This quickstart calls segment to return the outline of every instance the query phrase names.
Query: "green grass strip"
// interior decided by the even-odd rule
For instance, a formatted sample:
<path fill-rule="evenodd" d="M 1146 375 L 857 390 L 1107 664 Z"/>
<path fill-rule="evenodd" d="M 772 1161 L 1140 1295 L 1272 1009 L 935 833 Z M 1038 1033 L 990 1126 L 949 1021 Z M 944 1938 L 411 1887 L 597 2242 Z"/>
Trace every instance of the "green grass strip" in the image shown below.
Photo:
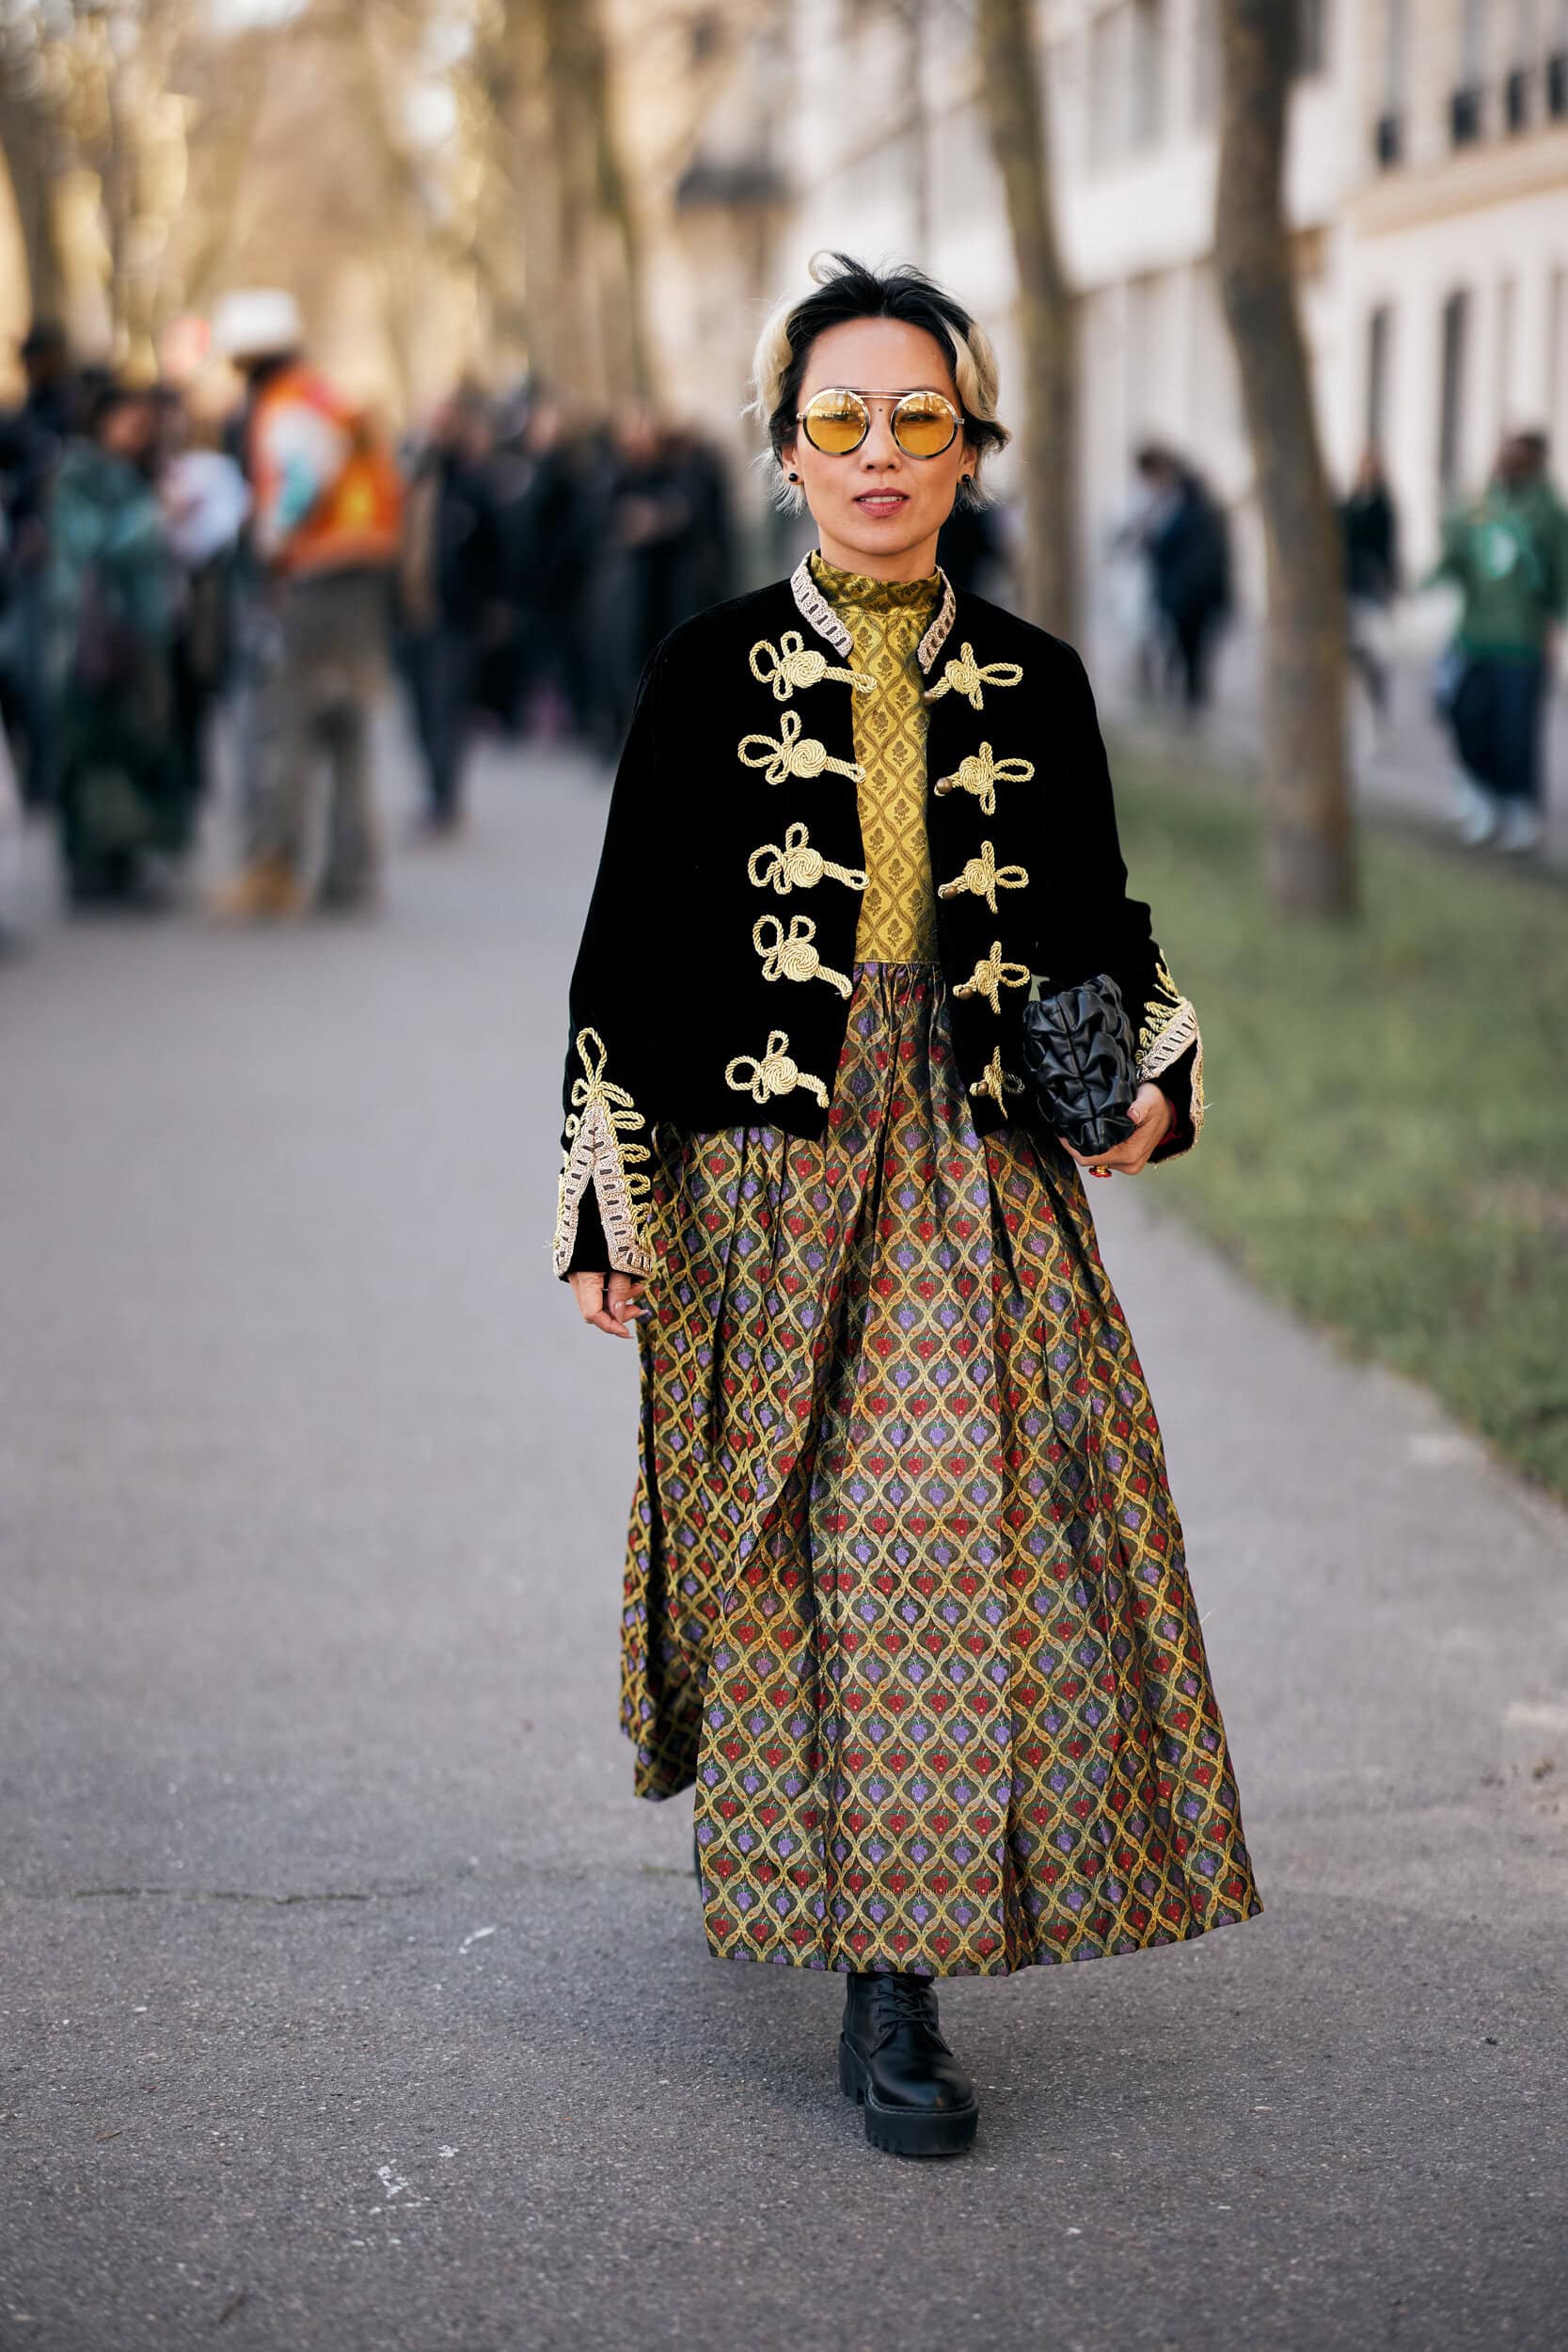
<path fill-rule="evenodd" d="M 1553 881 L 1389 830 L 1364 834 L 1365 916 L 1358 926 L 1282 923 L 1266 905 L 1259 877 L 1258 818 L 1234 790 L 1164 773 L 1146 751 L 1118 763 L 1118 806 L 1133 890 L 1153 901 L 1158 937 L 1203 1021 L 1212 1112 L 1198 1151 L 1152 1178 L 1157 1200 L 1191 1221 L 1264 1290 L 1339 1334 L 1350 1346 L 1421 1381 L 1513 1463 L 1568 1498 L 1568 895 Z"/>

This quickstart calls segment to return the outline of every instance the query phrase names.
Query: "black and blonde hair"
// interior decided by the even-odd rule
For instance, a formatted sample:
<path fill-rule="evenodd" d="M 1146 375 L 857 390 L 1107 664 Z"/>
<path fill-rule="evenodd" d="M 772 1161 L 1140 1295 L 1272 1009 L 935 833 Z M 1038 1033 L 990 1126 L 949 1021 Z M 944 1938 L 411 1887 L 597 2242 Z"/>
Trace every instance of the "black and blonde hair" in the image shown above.
<path fill-rule="evenodd" d="M 976 475 L 988 451 L 1004 447 L 1011 436 L 997 418 L 998 373 L 994 351 L 988 337 L 961 303 L 910 263 L 874 269 L 841 252 L 821 252 L 810 263 L 813 292 L 780 302 L 765 324 L 753 355 L 751 413 L 764 422 L 777 476 L 775 487 L 782 505 L 800 508 L 801 493 L 786 480 L 782 453 L 796 438 L 800 389 L 809 355 L 816 339 L 832 327 L 863 318 L 889 318 L 922 329 L 931 335 L 947 357 L 963 412 L 965 440 L 976 453 Z M 977 479 L 959 482 L 958 503 L 983 504 Z"/>

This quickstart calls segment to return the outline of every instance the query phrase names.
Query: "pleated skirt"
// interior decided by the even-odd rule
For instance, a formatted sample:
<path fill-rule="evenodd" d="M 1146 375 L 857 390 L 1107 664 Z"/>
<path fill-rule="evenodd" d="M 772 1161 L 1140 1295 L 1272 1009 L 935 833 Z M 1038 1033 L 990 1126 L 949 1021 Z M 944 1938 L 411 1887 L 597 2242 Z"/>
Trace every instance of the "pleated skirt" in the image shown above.
<path fill-rule="evenodd" d="M 956 1072 L 943 983 L 934 966 L 858 964 L 827 1135 L 807 1142 L 766 1126 L 655 1136 L 652 1225 L 661 1262 L 642 1331 L 640 1470 L 627 1552 L 621 1706 L 641 1796 L 663 1799 L 693 1784 L 705 1930 L 716 1955 L 826 1968 L 988 1975 L 1184 1940 L 1259 1910 L 1153 1408 L 1122 1312 L 1101 1262 L 1080 1175 L 1066 1152 L 1017 1127 L 978 1137 Z"/>

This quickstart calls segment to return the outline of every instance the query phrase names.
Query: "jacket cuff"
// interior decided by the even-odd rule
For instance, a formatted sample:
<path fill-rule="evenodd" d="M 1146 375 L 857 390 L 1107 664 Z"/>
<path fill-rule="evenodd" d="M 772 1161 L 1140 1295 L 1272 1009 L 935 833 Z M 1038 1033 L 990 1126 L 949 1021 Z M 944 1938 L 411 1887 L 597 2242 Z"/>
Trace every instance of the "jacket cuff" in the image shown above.
<path fill-rule="evenodd" d="M 1150 1166 L 1182 1154 L 1196 1144 L 1205 1112 L 1201 1089 L 1201 1041 L 1196 1041 L 1174 1063 L 1148 1081 L 1158 1086 L 1171 1105 L 1174 1120 L 1166 1136 L 1150 1158 Z"/>
<path fill-rule="evenodd" d="M 615 1271 L 644 1278 L 654 1273 L 657 1262 L 643 1236 L 641 1213 L 651 1193 L 650 1180 L 641 1169 L 651 1156 L 649 1147 L 638 1138 L 646 1127 L 629 1094 L 606 1077 L 606 1048 L 595 1031 L 586 1027 L 577 1033 L 575 1047 L 583 1073 L 573 1083 L 559 1184 L 553 1262 L 559 1278 L 575 1271 Z M 585 1225 L 585 1211 L 592 1213 L 593 1227 Z"/>

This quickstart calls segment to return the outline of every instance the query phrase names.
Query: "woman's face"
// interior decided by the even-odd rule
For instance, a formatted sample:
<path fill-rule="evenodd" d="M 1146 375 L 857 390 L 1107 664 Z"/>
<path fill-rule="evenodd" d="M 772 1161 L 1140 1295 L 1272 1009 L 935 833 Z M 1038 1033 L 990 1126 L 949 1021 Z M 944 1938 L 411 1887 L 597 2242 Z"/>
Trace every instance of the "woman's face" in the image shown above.
<path fill-rule="evenodd" d="M 935 566 L 937 535 L 952 509 L 959 479 L 973 473 L 976 456 L 960 431 L 944 453 L 927 459 L 907 456 L 891 433 L 891 400 L 873 401 L 870 431 L 858 448 L 843 457 L 818 453 L 801 430 L 782 453 L 786 470 L 799 475 L 828 563 L 878 579 L 911 580 L 926 577 Z M 798 406 L 802 412 L 816 392 L 834 388 L 895 397 L 913 390 L 941 391 L 961 413 L 961 403 L 949 362 L 939 342 L 923 328 L 881 318 L 851 321 L 819 334 L 808 354 Z"/>

